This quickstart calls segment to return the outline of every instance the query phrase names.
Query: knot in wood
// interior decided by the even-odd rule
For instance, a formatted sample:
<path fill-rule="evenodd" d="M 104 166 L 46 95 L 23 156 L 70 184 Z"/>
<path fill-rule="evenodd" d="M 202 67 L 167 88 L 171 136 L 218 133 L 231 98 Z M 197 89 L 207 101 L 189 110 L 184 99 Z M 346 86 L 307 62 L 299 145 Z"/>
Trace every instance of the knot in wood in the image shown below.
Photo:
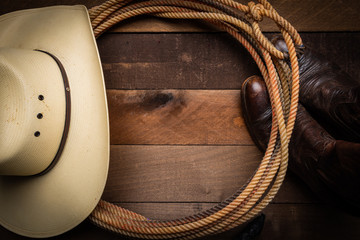
<path fill-rule="evenodd" d="M 265 7 L 261 4 L 256 4 L 253 2 L 249 2 L 248 5 L 249 10 L 248 11 L 247 16 L 255 21 L 259 22 L 262 21 L 263 17 L 261 13 L 261 10 L 265 9 L 263 8 Z"/>

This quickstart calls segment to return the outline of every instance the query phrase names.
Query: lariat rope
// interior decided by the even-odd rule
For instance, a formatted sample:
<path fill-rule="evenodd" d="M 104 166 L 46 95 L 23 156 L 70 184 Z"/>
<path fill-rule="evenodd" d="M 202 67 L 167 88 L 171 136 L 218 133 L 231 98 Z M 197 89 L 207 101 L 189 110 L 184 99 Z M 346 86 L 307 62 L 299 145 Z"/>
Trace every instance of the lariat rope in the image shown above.
<path fill-rule="evenodd" d="M 267 0 L 258 0 L 258 5 L 250 1 L 247 6 L 232 0 L 152 0 L 144 1 L 122 0 L 110 0 L 89 10 L 90 17 L 95 37 L 99 36 L 114 25 L 128 18 L 146 14 L 164 18 L 199 19 L 206 21 L 227 32 L 242 44 L 252 56 L 258 67 L 265 81 L 270 97 L 273 112 L 271 133 L 267 149 L 259 166 L 254 174 L 243 187 L 225 201 L 210 209 L 195 215 L 180 219 L 163 221 L 149 219 L 141 215 L 105 201 L 101 200 L 89 218 L 93 222 L 101 227 L 127 236 L 145 239 L 192 239 L 223 232 L 243 224 L 255 216 L 266 207 L 278 191 L 284 179 L 288 163 L 288 146 L 295 122 L 298 103 L 299 81 L 299 73 L 297 51 L 303 47 L 302 41 L 298 33 L 290 23 L 280 16 Z M 264 16 L 276 22 L 288 48 L 288 54 L 277 50 L 274 46 L 262 33 L 259 24 Z M 286 62 L 290 62 L 290 66 Z"/>

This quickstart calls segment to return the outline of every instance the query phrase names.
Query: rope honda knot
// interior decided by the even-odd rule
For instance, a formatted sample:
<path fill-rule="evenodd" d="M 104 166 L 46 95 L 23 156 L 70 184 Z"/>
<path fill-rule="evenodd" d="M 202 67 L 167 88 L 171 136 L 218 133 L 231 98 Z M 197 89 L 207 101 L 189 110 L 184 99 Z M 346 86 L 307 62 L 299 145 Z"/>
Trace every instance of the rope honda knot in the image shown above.
<path fill-rule="evenodd" d="M 249 2 L 248 5 L 249 11 L 247 13 L 247 17 L 254 20 L 255 21 L 259 22 L 263 20 L 263 16 L 262 15 L 261 10 L 265 9 L 263 5 L 259 3 L 260 4 L 256 4 L 253 2 Z"/>

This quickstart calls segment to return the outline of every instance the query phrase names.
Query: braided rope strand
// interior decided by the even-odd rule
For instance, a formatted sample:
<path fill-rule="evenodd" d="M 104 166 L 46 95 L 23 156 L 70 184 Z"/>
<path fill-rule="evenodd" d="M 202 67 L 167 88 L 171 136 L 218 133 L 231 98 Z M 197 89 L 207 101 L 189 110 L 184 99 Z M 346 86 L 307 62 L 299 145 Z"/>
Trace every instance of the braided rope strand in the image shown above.
<path fill-rule="evenodd" d="M 93 222 L 101 227 L 127 236 L 145 239 L 192 239 L 222 232 L 238 226 L 249 220 L 265 208 L 274 197 L 279 189 L 285 177 L 288 158 L 288 145 L 295 121 L 298 102 L 299 80 L 299 73 L 295 45 L 302 46 L 301 38 L 292 25 L 280 16 L 267 0 L 259 0 L 258 4 L 251 2 L 245 5 L 232 0 L 151 0 L 144 1 L 122 0 L 110 0 L 89 10 L 90 17 L 95 37 L 98 37 L 108 29 L 118 23 L 126 19 L 145 14 L 166 18 L 202 19 L 227 32 L 243 45 L 254 59 L 264 79 L 268 89 L 273 112 L 272 125 L 268 147 L 258 168 L 254 174 L 244 186 L 232 196 L 220 204 L 206 211 L 185 218 L 166 221 L 151 220 L 141 215 L 131 211 L 101 200 L 89 218 Z M 259 23 L 264 17 L 271 19 L 278 25 L 289 50 L 288 56 L 276 49 L 261 31 Z M 291 68 L 281 62 L 287 57 L 289 57 Z"/>

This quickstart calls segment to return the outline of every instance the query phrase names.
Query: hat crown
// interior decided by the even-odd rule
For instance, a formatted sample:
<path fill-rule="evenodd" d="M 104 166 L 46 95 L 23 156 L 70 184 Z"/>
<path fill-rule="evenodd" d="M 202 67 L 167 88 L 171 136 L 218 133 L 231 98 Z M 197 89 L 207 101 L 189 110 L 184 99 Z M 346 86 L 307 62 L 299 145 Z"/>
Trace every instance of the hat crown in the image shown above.
<path fill-rule="evenodd" d="M 48 55 L 39 51 L 9 48 L 0 48 L 0 162 L 0 175 L 18 175 L 25 176 L 38 174 L 47 168 L 53 160 L 59 148 L 64 128 L 66 103 L 65 99 L 64 88 L 61 72 L 56 62 Z"/>

